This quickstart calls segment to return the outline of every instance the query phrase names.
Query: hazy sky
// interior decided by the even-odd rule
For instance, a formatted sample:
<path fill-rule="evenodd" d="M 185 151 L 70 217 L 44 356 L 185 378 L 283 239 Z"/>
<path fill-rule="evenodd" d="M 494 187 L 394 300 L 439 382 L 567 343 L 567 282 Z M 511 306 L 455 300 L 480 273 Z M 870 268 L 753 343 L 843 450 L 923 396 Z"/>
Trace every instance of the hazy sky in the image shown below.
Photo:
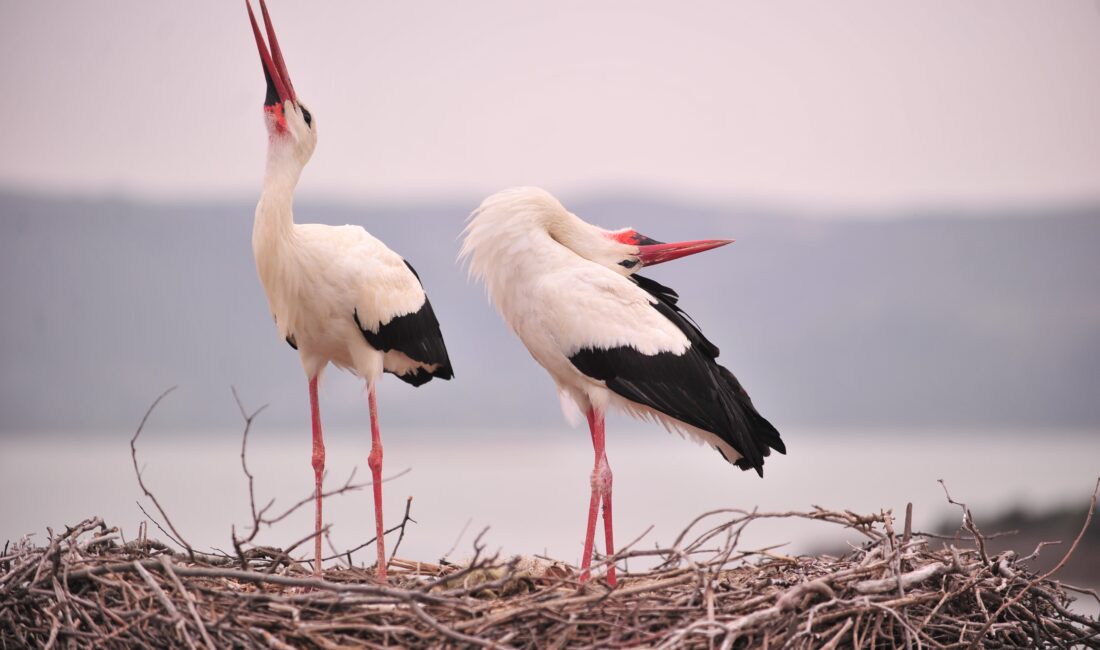
<path fill-rule="evenodd" d="M 1100 6 L 1096 1 L 996 0 L 709 2 L 292 2 L 270 1 L 295 86 L 318 120 L 322 141 L 302 183 L 304 193 L 351 199 L 478 197 L 513 183 L 539 184 L 560 192 L 639 187 L 710 200 L 746 197 L 815 206 L 872 208 L 927 203 L 1070 202 L 1100 198 Z M 92 2 L 16 2 L 0 0 L 0 185 L 37 189 L 124 192 L 154 198 L 252 196 L 258 187 L 265 144 L 260 110 L 265 88 L 242 1 L 158 2 L 107 0 Z"/>

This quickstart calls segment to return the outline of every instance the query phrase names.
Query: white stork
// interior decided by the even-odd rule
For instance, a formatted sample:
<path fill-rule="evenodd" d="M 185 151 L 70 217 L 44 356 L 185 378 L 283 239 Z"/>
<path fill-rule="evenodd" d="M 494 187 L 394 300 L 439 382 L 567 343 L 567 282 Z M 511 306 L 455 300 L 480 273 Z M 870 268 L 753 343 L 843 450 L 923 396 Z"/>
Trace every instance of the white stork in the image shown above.
<path fill-rule="evenodd" d="M 629 229 L 610 231 L 591 225 L 566 210 L 552 195 L 538 188 L 521 187 L 502 191 L 486 199 L 469 219 L 460 257 L 468 261 L 471 275 L 484 281 L 491 301 L 537 362 L 549 372 L 564 400 L 569 397 L 587 417 L 595 452 L 581 579 L 589 577 L 597 512 L 602 502 L 607 555 L 614 554 L 612 516 L 612 476 L 604 448 L 604 416 L 614 406 L 637 416 L 654 418 L 667 427 L 716 449 L 730 463 L 762 473 L 763 462 L 772 449 L 786 453 L 778 432 L 756 409 L 736 378 L 716 361 L 719 352 L 678 304 L 676 292 L 636 273 L 641 268 L 729 244 L 730 239 L 660 243 Z M 615 585 L 615 566 L 608 566 L 608 583 Z"/>
<path fill-rule="evenodd" d="M 414 269 L 404 259 L 357 225 L 294 224 L 292 209 L 293 191 L 317 143 L 317 121 L 299 100 L 289 78 L 264 0 L 260 0 L 270 51 L 266 47 L 249 1 L 245 0 L 268 86 L 264 108 L 269 140 L 262 194 L 256 209 L 252 242 L 258 272 L 281 339 L 297 350 L 308 379 L 312 422 L 316 509 L 315 572 L 321 572 L 322 484 L 325 456 L 318 401 L 318 378 L 329 363 L 352 372 L 367 382 L 373 445 L 368 460 L 372 474 L 376 522 L 377 578 L 383 582 L 386 576 L 381 489 L 382 448 L 376 406 L 376 384 L 385 371 L 416 387 L 436 378 L 451 379 L 453 372 L 435 314 Z"/>

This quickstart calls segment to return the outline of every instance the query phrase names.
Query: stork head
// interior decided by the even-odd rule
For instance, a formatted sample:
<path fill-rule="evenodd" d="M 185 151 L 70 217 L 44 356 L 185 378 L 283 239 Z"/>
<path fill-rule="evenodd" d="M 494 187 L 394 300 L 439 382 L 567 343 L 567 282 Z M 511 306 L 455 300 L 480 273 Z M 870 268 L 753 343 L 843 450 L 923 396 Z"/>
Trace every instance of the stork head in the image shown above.
<path fill-rule="evenodd" d="M 519 187 L 501 191 L 487 198 L 471 216 L 467 225 L 460 258 L 469 260 L 471 275 L 486 279 L 492 295 L 496 286 L 508 284 L 510 274 L 521 272 L 541 273 L 546 265 L 560 263 L 561 258 L 555 255 L 564 248 L 581 258 L 601 265 L 625 276 L 631 275 L 642 268 L 712 249 L 732 242 L 732 240 L 701 240 L 666 243 L 659 242 L 630 229 L 610 231 L 588 223 L 571 213 L 550 193 L 536 187 Z"/>
<path fill-rule="evenodd" d="M 257 23 L 250 1 L 245 1 L 260 56 L 267 87 L 264 110 L 271 152 L 278 155 L 288 155 L 304 166 L 313 153 L 317 140 L 317 126 L 312 114 L 299 100 L 290 79 L 282 53 L 264 0 L 259 0 L 267 36 L 267 45 Z"/>
<path fill-rule="evenodd" d="M 644 267 L 658 264 L 702 252 L 733 243 L 732 239 L 691 240 L 671 243 L 661 242 L 648 237 L 629 227 L 614 231 L 603 231 L 604 238 L 608 240 L 607 249 L 611 257 L 615 259 L 616 270 L 626 275 L 630 275 Z"/>

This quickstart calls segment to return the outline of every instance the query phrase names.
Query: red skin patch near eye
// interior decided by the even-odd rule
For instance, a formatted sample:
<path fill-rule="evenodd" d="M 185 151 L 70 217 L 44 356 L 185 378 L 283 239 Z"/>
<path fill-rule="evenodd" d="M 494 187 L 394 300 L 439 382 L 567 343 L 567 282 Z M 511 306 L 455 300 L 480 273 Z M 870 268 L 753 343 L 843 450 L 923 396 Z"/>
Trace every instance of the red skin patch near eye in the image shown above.
<path fill-rule="evenodd" d="M 276 133 L 285 133 L 288 129 L 282 103 L 278 104 L 272 105 L 264 105 L 264 111 L 273 117 Z"/>
<path fill-rule="evenodd" d="M 630 245 L 637 245 L 639 234 L 634 230 L 629 229 L 615 233 L 611 233 L 607 236 L 623 244 Z"/>

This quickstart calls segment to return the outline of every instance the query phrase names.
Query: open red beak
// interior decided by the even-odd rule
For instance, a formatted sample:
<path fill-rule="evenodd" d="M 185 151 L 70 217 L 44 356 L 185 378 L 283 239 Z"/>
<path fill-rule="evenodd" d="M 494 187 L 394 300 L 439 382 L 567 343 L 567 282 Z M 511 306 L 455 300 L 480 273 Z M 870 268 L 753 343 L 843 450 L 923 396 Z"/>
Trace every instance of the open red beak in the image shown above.
<path fill-rule="evenodd" d="M 271 49 L 269 53 L 258 25 L 249 0 L 245 0 L 267 82 L 267 95 L 265 101 L 265 106 L 272 106 L 281 105 L 288 100 L 296 102 L 297 98 L 290 80 L 280 48 L 264 0 L 260 0 L 260 4 L 267 35 L 267 39 Z"/>

